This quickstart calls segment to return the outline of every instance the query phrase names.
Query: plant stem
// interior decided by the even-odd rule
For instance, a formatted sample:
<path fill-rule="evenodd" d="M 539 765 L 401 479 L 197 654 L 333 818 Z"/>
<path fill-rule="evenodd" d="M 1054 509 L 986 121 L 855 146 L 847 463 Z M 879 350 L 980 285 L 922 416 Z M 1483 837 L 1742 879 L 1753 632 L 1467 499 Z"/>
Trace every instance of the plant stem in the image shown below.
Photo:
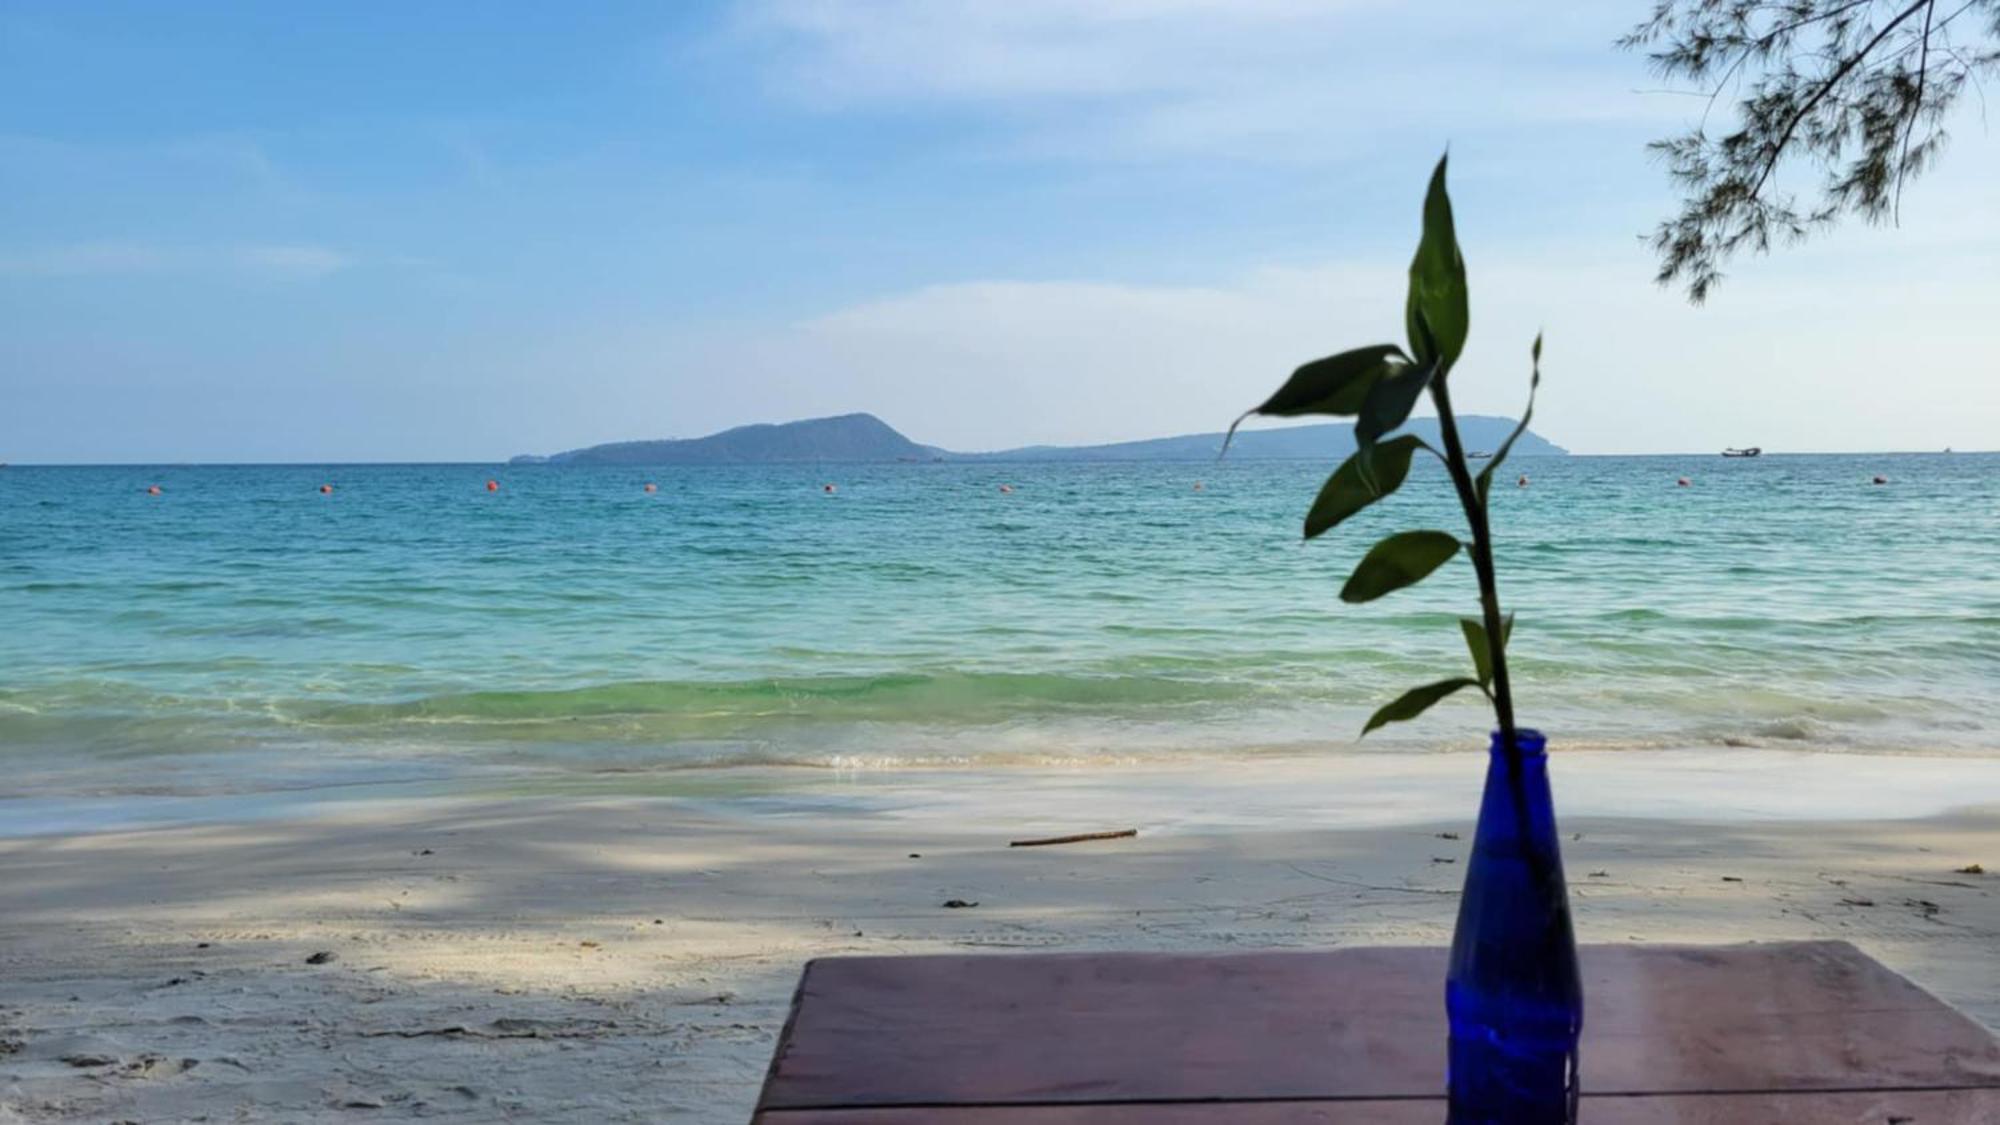
<path fill-rule="evenodd" d="M 1493 675 L 1491 692 L 1508 776 L 1508 787 L 1517 823 L 1525 829 L 1531 822 L 1523 760 L 1518 744 L 1505 654 L 1504 635 L 1487 513 L 1465 458 L 1445 378 L 1434 378 L 1429 389 L 1439 414 L 1440 432 L 1446 448 L 1446 464 L 1473 533 L 1473 560 L 1478 580 L 1490 665 Z M 1554 896 L 1559 869 L 1555 852 L 1543 853 L 1532 834 L 1526 834 L 1521 842 L 1531 878 L 1544 896 Z"/>
<path fill-rule="evenodd" d="M 1491 536 L 1485 505 L 1480 501 L 1457 428 L 1446 379 L 1439 375 L 1428 388 L 1439 415 L 1440 430 L 1446 453 L 1444 460 L 1472 530 L 1472 559 L 1477 577 L 1492 676 L 1492 699 L 1506 757 L 1511 770 L 1518 776 L 1519 756 L 1509 677 L 1505 657 L 1505 636 L 1491 546 Z"/>

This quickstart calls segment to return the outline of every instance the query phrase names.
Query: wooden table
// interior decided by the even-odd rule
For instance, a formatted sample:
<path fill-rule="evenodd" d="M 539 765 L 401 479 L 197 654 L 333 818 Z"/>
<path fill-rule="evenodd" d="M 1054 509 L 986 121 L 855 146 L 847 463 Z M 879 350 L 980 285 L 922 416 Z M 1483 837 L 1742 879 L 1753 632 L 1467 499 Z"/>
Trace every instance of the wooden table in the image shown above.
<path fill-rule="evenodd" d="M 1444 1120 L 1444 949 L 1397 947 L 1221 955 L 1089 954 L 831 958 L 808 963 L 760 1099 L 754 1125 L 1292 1125 L 1437 1125 Z M 1993 1125 L 2000 1122 L 2000 1045 L 1986 1030 L 1844 942 L 1729 946 L 1590 946 L 1581 951 L 1588 1010 L 1581 1053 L 1585 1125 L 1729 1122 L 1747 1125 Z"/>

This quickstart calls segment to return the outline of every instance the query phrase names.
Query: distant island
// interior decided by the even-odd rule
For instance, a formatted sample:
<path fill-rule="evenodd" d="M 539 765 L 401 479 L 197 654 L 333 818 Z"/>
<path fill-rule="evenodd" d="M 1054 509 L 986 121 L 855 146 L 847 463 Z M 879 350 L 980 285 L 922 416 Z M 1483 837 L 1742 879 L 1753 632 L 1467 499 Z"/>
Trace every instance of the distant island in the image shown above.
<path fill-rule="evenodd" d="M 699 438 L 630 441 L 597 445 L 546 456 L 514 456 L 512 464 L 622 465 L 871 462 L 1201 461 L 1214 459 L 1222 448 L 1223 431 L 1087 446 L 1038 445 L 991 452 L 956 452 L 914 442 L 872 414 L 858 413 L 777 424 L 744 425 Z M 1345 457 L 1354 447 L 1351 424 L 1330 423 L 1238 432 L 1229 454 L 1233 460 Z M 1471 452 L 1496 449 L 1516 423 L 1498 416 L 1459 415 L 1460 431 Z M 1528 430 L 1513 447 L 1516 455 L 1564 455 L 1567 451 Z M 1404 429 L 1436 445 L 1438 429 L 1433 419 L 1412 419 Z"/>

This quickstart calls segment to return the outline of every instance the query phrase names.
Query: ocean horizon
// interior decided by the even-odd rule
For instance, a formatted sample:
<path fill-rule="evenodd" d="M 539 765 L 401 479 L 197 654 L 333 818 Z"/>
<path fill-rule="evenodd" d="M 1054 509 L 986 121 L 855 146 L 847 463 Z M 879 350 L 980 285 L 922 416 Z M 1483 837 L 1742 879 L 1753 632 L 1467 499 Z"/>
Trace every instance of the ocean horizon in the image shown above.
<path fill-rule="evenodd" d="M 425 468 L 473 468 L 511 471 L 549 468 L 636 471 L 654 470 L 771 468 L 808 466 L 835 470 L 848 465 L 906 465 L 920 462 L 894 458 L 716 462 L 699 464 L 665 462 L 653 464 L 578 464 L 516 457 L 501 459 L 357 459 L 217 460 L 50 461 L 0 462 L 0 467 L 24 469 L 72 469 Z M 1011 465 L 1116 465 L 1149 464 L 1176 465 L 1225 464 L 1244 461 L 1234 451 L 1222 456 L 1089 459 L 1072 456 L 1031 457 L 1023 451 L 1037 447 L 1001 450 L 1009 456 L 1006 460 L 986 460 L 992 452 L 954 453 L 953 457 L 921 464 L 950 464 L 1000 471 Z M 1945 448 L 1842 451 L 1758 451 L 1757 459 L 1953 456 L 2000 456 L 2000 449 Z M 1717 449 L 1642 453 L 1564 452 L 1556 453 L 1512 452 L 1509 463 L 1529 458 L 1652 460 L 1697 459 L 1696 463 L 1721 454 Z M 1324 464 L 1323 458 L 1263 455 L 1250 460 L 1266 463 Z M 1094 449 L 1100 446 L 1048 446 L 1053 449 Z M 1263 432 L 1244 429 L 1240 434 Z"/>

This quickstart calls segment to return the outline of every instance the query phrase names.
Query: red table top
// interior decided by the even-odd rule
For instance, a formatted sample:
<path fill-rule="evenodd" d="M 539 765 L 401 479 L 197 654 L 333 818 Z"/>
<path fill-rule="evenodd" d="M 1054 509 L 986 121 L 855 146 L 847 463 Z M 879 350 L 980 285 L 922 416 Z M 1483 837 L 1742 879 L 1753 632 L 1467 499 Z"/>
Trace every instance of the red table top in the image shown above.
<path fill-rule="evenodd" d="M 1445 950 L 1389 947 L 1218 955 L 1086 954 L 831 958 L 808 963 L 758 1107 L 757 1125 L 1139 1125 L 1441 1122 Z M 1890 1123 L 2000 1123 L 2000 1046 L 1989 1032 L 1845 943 L 1815 942 L 1718 947 L 1590 946 L 1581 951 L 1587 1005 L 1581 1064 L 1588 1122 Z"/>

